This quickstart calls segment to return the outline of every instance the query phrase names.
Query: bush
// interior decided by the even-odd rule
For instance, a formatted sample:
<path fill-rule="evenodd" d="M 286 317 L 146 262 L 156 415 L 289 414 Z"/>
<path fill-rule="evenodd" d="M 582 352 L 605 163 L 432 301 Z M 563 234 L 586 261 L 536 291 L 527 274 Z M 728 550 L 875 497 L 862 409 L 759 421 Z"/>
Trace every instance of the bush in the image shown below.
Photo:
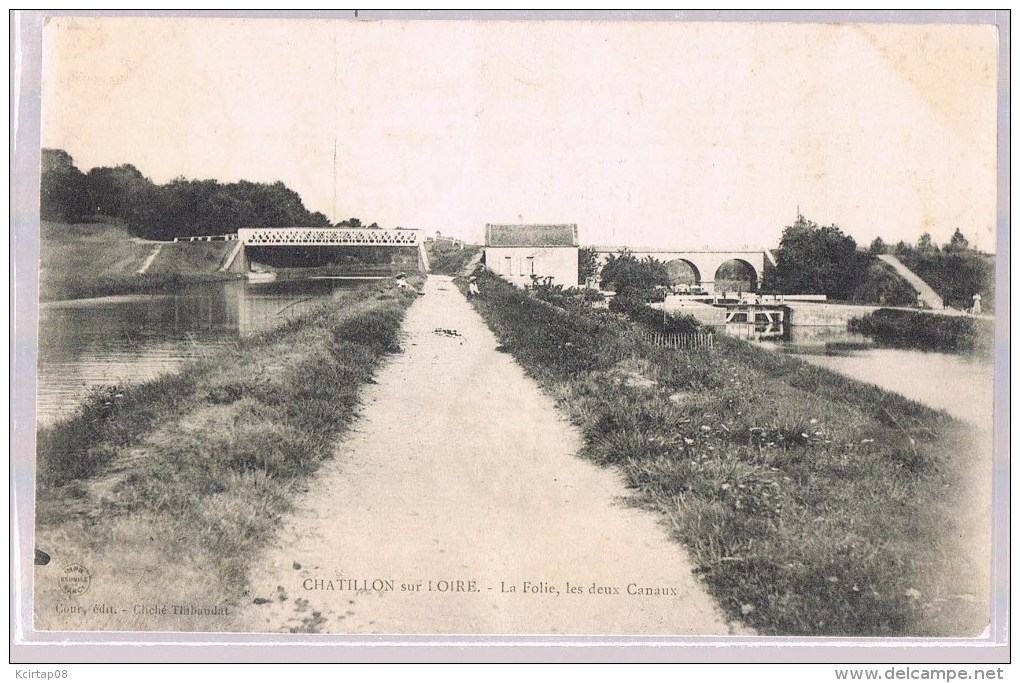
<path fill-rule="evenodd" d="M 867 268 L 865 278 L 858 283 L 853 292 L 852 298 L 855 302 L 868 303 L 875 303 L 892 306 L 913 306 L 917 299 L 917 292 L 900 276 L 888 265 L 877 259 L 873 259 Z"/>
<path fill-rule="evenodd" d="M 622 313 L 632 320 L 654 330 L 668 334 L 687 333 L 697 330 L 699 326 L 699 322 L 690 315 L 674 315 L 650 307 L 640 298 L 627 294 L 617 296 L 610 302 L 609 309 L 614 312 Z"/>
<path fill-rule="evenodd" d="M 617 255 L 610 255 L 601 271 L 601 288 L 615 290 L 618 295 L 631 295 L 648 298 L 658 287 L 667 287 L 670 283 L 670 276 L 665 264 L 649 256 L 640 260 L 627 250 Z"/>
<path fill-rule="evenodd" d="M 539 367 L 556 376 L 566 376 L 610 367 L 620 359 L 614 333 L 626 328 L 617 317 L 606 311 L 593 310 L 587 315 L 569 315 L 564 311 L 548 305 L 488 272 L 483 272 L 478 280 L 482 296 L 477 299 L 479 305 L 495 312 L 496 328 L 503 349 L 528 360 L 526 367 Z M 500 325 L 498 320 L 512 320 L 514 324 Z"/>
<path fill-rule="evenodd" d="M 900 347 L 953 352 L 990 349 L 993 331 L 987 322 L 964 316 L 952 316 L 900 310 L 880 309 L 871 314 L 851 319 L 848 325 L 850 330 L 869 335 L 883 343 Z"/>
<path fill-rule="evenodd" d="M 565 288 L 561 285 L 540 284 L 529 289 L 533 295 L 538 298 L 561 308 L 567 308 L 573 305 L 585 305 L 590 306 L 604 301 L 605 297 L 600 291 L 591 289 L 574 287 Z"/>

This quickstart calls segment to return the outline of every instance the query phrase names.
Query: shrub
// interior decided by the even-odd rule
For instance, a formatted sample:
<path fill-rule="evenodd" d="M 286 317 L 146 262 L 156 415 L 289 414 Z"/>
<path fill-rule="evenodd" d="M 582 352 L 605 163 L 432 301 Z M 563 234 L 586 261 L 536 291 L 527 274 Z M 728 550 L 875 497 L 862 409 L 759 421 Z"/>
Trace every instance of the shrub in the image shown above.
<path fill-rule="evenodd" d="M 649 307 L 642 298 L 631 295 L 624 294 L 616 297 L 610 302 L 609 309 L 614 312 L 622 313 L 632 320 L 654 330 L 668 334 L 693 332 L 699 328 L 699 322 L 690 315 L 674 315 Z"/>
<path fill-rule="evenodd" d="M 540 367 L 559 376 L 607 368 L 619 360 L 614 341 L 614 330 L 620 330 L 620 321 L 606 311 L 592 311 L 591 315 L 568 315 L 566 311 L 548 305 L 486 271 L 479 276 L 479 284 L 482 295 L 477 300 L 480 305 L 493 310 L 496 320 L 514 320 L 514 324 L 495 326 L 504 349 L 528 358 L 527 367 Z"/>
<path fill-rule="evenodd" d="M 614 254 L 609 256 L 601 271 L 601 285 L 603 289 L 614 289 L 619 295 L 630 294 L 637 296 L 647 296 L 658 288 L 670 285 L 670 276 L 665 264 L 649 256 L 644 259 L 639 259 L 630 252 L 625 250 L 619 254 Z"/>
<path fill-rule="evenodd" d="M 591 289 L 573 287 L 565 289 L 562 285 L 540 284 L 529 288 L 533 295 L 538 298 L 561 308 L 567 308 L 573 305 L 591 305 L 605 301 L 605 297 L 600 291 Z"/>
<path fill-rule="evenodd" d="M 848 325 L 850 330 L 869 335 L 883 343 L 895 346 L 953 352 L 990 349 L 992 338 L 992 331 L 988 322 L 965 316 L 952 316 L 900 310 L 880 309 L 871 314 L 851 319 Z"/>

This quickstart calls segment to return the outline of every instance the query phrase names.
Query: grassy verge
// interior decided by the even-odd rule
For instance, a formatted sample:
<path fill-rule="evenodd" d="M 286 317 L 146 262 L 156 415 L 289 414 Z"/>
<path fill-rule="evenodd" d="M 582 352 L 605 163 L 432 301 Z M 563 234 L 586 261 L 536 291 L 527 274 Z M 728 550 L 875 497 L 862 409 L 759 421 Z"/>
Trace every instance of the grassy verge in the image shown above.
<path fill-rule="evenodd" d="M 963 316 L 948 316 L 929 313 L 887 309 L 879 309 L 873 313 L 850 320 L 848 329 L 866 334 L 885 344 L 901 347 L 951 352 L 987 351 L 991 349 L 994 336 L 993 323 L 989 320 Z"/>
<path fill-rule="evenodd" d="M 727 613 L 766 634 L 860 636 L 977 634 L 987 619 L 978 557 L 960 542 L 971 532 L 963 510 L 972 505 L 969 456 L 975 452 L 974 438 L 960 422 L 907 399 L 736 340 L 721 337 L 713 350 L 692 352 L 661 349 L 641 341 L 623 317 L 577 305 L 558 310 L 486 274 L 481 277 L 482 296 L 472 300 L 507 349 L 552 395 L 585 437 L 584 455 L 600 464 L 619 467 L 634 490 L 637 502 L 661 513 L 677 539 L 688 547 L 702 576 Z"/>
<path fill-rule="evenodd" d="M 396 349 L 403 313 L 415 296 L 386 288 L 366 286 L 270 333 L 239 341 L 235 347 L 182 371 L 145 384 L 104 389 L 83 405 L 76 416 L 39 431 L 37 453 L 37 547 L 52 556 L 50 564 L 36 571 L 36 615 L 38 627 L 125 630 L 222 630 L 229 627 L 229 607 L 246 597 L 248 569 L 303 483 L 331 453 L 335 441 L 351 422 L 361 389 L 382 357 Z M 73 562 L 87 567 L 93 577 L 86 604 L 110 604 L 122 612 L 83 616 L 61 609 L 80 600 L 58 589 L 59 570 Z M 225 608 L 223 617 L 134 614 L 135 606 L 175 604 Z"/>
<path fill-rule="evenodd" d="M 40 301 L 54 301 L 128 294 L 146 294 L 177 291 L 188 283 L 228 279 L 233 276 L 217 272 L 222 259 L 234 244 L 226 242 L 210 243 L 163 243 L 159 254 L 145 275 L 136 274 L 157 245 L 133 238 L 123 226 L 113 223 L 68 224 L 43 222 L 41 226 L 40 265 Z"/>

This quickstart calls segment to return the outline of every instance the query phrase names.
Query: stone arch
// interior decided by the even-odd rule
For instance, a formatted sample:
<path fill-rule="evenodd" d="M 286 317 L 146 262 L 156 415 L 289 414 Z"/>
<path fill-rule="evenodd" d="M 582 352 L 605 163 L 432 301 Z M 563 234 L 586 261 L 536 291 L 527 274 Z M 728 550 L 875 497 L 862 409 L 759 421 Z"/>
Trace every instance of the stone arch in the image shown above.
<path fill-rule="evenodd" d="M 715 291 L 757 291 L 760 283 L 760 274 L 753 264 L 741 258 L 731 258 L 719 264 L 714 274 Z"/>
<path fill-rule="evenodd" d="M 702 276 L 700 271 L 696 264 L 692 261 L 684 258 L 675 258 L 666 262 L 665 266 L 669 275 L 671 285 L 700 285 L 702 281 Z"/>

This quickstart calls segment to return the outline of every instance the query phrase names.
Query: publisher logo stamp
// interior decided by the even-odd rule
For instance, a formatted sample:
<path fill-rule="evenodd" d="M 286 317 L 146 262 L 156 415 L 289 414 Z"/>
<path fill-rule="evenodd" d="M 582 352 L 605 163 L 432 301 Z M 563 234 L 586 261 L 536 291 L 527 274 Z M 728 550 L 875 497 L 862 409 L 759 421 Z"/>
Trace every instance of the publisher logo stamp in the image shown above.
<path fill-rule="evenodd" d="M 58 580 L 61 588 L 64 592 L 71 596 L 76 596 L 84 594 L 89 589 L 91 582 L 91 574 L 82 564 L 74 563 L 65 567 Z"/>

